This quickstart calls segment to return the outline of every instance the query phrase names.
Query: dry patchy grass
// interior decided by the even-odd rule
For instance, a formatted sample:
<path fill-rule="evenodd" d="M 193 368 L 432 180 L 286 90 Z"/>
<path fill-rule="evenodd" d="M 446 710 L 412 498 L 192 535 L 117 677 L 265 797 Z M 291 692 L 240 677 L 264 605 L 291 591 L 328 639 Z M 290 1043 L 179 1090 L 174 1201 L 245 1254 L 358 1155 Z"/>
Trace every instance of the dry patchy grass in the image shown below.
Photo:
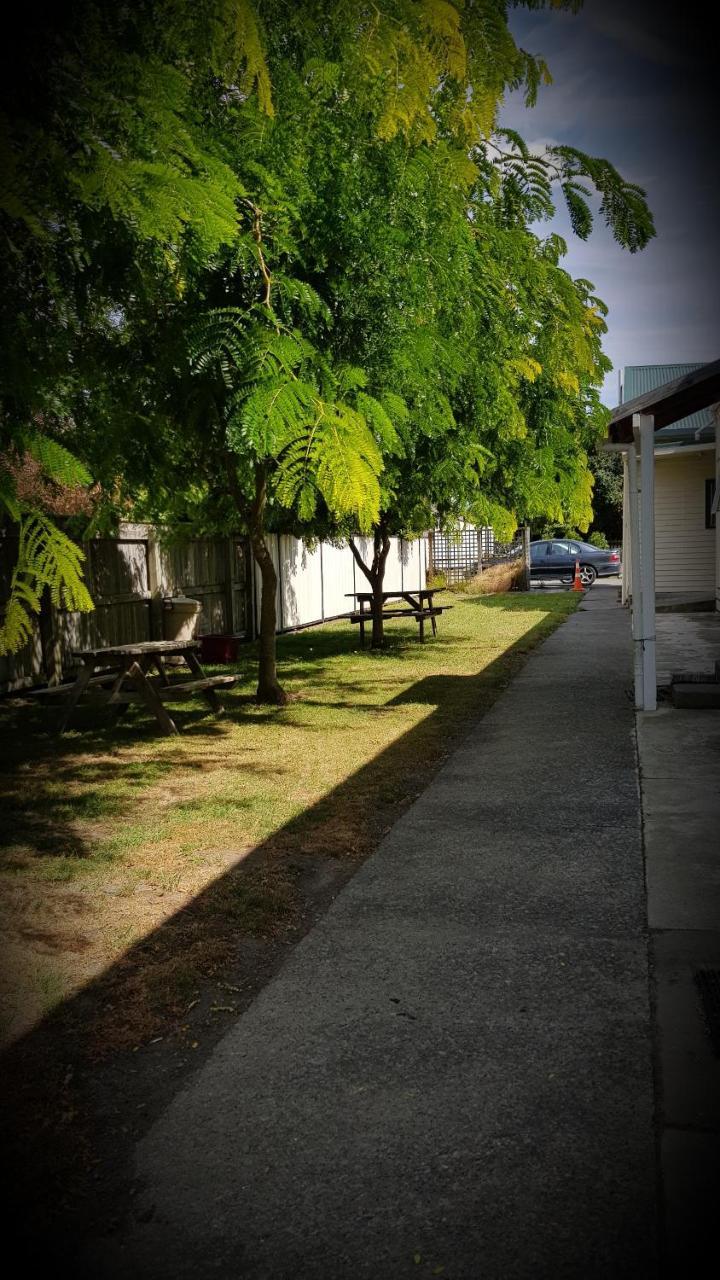
<path fill-rule="evenodd" d="M 454 593 L 473 595 L 492 595 L 503 594 L 519 590 L 523 575 L 523 566 L 518 561 L 493 565 L 486 568 L 479 574 L 455 584 L 450 588 Z"/>
<path fill-rule="evenodd" d="M 527 651 L 575 607 L 570 595 L 513 595 L 502 597 L 454 596 L 454 609 L 441 618 L 438 637 L 421 647 L 413 624 L 389 624 L 386 652 L 360 651 L 356 635 L 342 622 L 280 639 L 281 678 L 297 699 L 281 711 L 253 705 L 254 654 L 250 645 L 237 667 L 243 682 L 225 698 L 226 714 L 218 721 L 199 700 L 178 710 L 179 739 L 162 738 L 140 709 L 113 725 L 98 711 L 79 712 L 75 729 L 60 740 L 54 732 L 55 709 L 7 705 L 3 707 L 0 914 L 6 945 L 1 997 L 5 1039 L 14 1040 L 81 989 L 97 994 L 88 1027 L 88 1005 L 83 1005 L 83 1032 L 93 1053 L 130 1046 L 182 1022 L 202 983 L 252 955 L 252 940 L 295 938 L 312 922 L 313 903 L 324 903 L 369 853 L 456 741 L 468 719 L 489 706 L 520 665 Z"/>

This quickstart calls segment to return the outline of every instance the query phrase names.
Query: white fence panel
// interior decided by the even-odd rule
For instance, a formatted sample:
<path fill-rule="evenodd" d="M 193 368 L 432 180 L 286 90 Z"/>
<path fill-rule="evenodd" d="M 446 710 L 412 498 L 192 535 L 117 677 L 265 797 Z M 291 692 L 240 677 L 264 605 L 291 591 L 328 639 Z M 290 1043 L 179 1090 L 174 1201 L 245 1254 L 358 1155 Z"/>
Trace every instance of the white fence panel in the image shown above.
<path fill-rule="evenodd" d="M 305 543 L 291 536 L 283 536 L 279 539 L 280 547 L 280 580 L 282 612 L 278 620 L 279 628 L 283 630 L 323 620 L 323 576 L 322 553 L 319 543 L 311 551 Z"/>
<path fill-rule="evenodd" d="M 391 547 L 386 564 L 384 587 L 387 591 L 418 590 L 426 587 L 426 571 L 424 549 L 425 538 L 419 538 L 411 541 L 394 537 L 391 541 Z"/>
<path fill-rule="evenodd" d="M 266 540 L 278 578 L 276 602 L 278 631 L 286 631 L 348 614 L 354 609 L 353 592 L 370 590 L 369 583 L 357 566 L 349 546 L 323 543 L 310 550 L 304 542 L 288 535 L 272 535 Z M 426 586 L 426 537 L 410 541 L 393 537 L 386 564 L 385 589 L 389 591 L 416 590 Z M 357 537 L 355 541 L 359 551 L 366 563 L 371 563 L 373 551 L 372 538 Z M 255 588 L 256 630 L 258 625 L 262 585 L 259 570 L 255 565 Z"/>
<path fill-rule="evenodd" d="M 355 603 L 350 593 L 364 589 L 360 584 L 360 580 L 367 586 L 367 582 L 356 565 L 349 546 L 335 546 L 325 542 L 322 547 L 323 571 L 324 618 L 332 618 L 349 613 L 354 607 Z"/>
<path fill-rule="evenodd" d="M 372 562 L 373 554 L 373 540 L 370 538 L 357 536 L 354 540 L 358 551 L 365 564 L 369 566 Z M 355 585 L 351 590 L 361 592 L 370 590 L 370 583 L 357 565 L 355 565 Z M 352 557 L 352 553 L 348 547 L 348 552 Z M 354 603 L 350 601 L 351 607 Z"/>
<path fill-rule="evenodd" d="M 401 539 L 400 556 L 401 560 L 403 589 L 418 590 L 425 589 L 427 582 L 427 541 L 425 536 L 410 541 Z"/>
<path fill-rule="evenodd" d="M 401 554 L 401 544 L 399 539 L 392 538 L 389 552 L 386 561 L 384 579 L 384 591 L 401 591 L 403 587 L 403 566 Z"/>

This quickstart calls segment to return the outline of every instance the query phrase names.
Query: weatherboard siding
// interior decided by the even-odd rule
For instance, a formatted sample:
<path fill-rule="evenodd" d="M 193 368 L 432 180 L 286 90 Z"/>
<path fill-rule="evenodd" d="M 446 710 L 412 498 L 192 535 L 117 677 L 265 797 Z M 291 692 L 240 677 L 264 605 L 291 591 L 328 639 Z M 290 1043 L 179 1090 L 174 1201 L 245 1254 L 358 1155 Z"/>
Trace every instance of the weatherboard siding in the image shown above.
<path fill-rule="evenodd" d="M 705 481 L 714 475 L 715 465 L 714 451 L 683 455 L 677 454 L 664 458 L 656 454 L 655 483 L 655 570 L 657 591 L 706 592 L 711 600 L 716 590 L 716 530 L 705 529 Z"/>

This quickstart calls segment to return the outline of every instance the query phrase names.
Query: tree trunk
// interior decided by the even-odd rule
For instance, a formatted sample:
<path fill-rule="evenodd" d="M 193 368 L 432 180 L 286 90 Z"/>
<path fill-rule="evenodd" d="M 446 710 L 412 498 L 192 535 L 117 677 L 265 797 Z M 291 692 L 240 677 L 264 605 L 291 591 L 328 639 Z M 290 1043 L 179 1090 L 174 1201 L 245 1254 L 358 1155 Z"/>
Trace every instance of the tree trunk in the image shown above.
<path fill-rule="evenodd" d="M 372 616 L 372 633 L 371 648 L 378 649 L 384 647 L 384 627 L 382 590 L 383 592 L 384 560 L 380 572 L 374 575 L 373 585 Z"/>
<path fill-rule="evenodd" d="M 349 544 L 357 564 L 370 584 L 373 596 L 371 604 L 372 622 L 372 633 L 371 648 L 378 649 L 384 647 L 383 598 L 384 577 L 387 558 L 390 548 L 390 538 L 382 519 L 380 525 L 376 526 L 373 537 L 373 558 L 371 566 L 366 566 L 352 538 L 349 539 Z"/>
<path fill-rule="evenodd" d="M 265 537 L 264 518 L 267 496 L 267 480 L 264 466 L 258 464 L 255 474 L 255 497 L 250 507 L 248 524 L 253 555 L 261 573 L 261 606 L 260 611 L 258 684 L 256 697 L 257 703 L 283 706 L 289 702 L 289 697 L 279 684 L 277 673 L 276 648 L 276 601 L 277 575 Z"/>

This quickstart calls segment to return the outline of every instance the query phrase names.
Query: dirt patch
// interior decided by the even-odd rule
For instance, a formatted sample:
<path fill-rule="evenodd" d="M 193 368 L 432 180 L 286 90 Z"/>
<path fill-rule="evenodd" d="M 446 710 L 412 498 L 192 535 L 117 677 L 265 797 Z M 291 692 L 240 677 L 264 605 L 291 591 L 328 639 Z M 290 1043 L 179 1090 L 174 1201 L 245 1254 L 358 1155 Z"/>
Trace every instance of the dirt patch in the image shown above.
<path fill-rule="evenodd" d="M 17 932 L 22 939 L 33 944 L 40 953 L 46 953 L 50 954 L 67 951 L 79 954 L 87 950 L 92 945 L 89 937 L 76 933 L 52 933 L 46 930 L 21 927 Z"/>

